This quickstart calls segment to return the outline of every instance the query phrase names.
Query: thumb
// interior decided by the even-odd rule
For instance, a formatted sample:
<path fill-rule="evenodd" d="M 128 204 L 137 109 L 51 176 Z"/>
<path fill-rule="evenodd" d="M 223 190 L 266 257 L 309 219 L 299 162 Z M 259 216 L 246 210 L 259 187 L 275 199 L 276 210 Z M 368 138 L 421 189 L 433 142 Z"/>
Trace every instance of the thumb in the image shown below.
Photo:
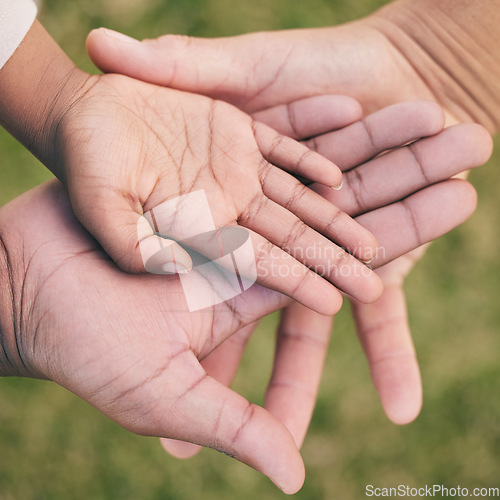
<path fill-rule="evenodd" d="M 169 415 L 168 428 L 162 431 L 160 422 L 157 435 L 167 435 L 172 438 L 214 448 L 244 463 L 266 475 L 285 493 L 292 494 L 298 491 L 303 484 L 305 472 L 301 456 L 291 435 L 284 425 L 266 410 L 251 403 L 240 395 L 205 374 L 201 376 L 193 369 L 184 375 L 185 384 L 189 384 L 189 390 L 181 392 L 174 406 L 169 406 L 163 415 Z"/>
<path fill-rule="evenodd" d="M 156 274 L 166 274 L 185 273 L 191 271 L 193 263 L 189 253 L 176 242 L 172 240 L 158 236 L 145 217 L 134 211 L 126 200 L 119 195 L 115 195 L 112 199 L 108 199 L 108 204 L 113 210 L 100 210 L 96 205 L 83 207 L 76 201 L 72 203 L 76 215 L 82 223 L 119 267 L 127 272 L 138 273 L 145 271 Z"/>
<path fill-rule="evenodd" d="M 137 223 L 137 227 L 138 241 L 142 262 L 146 271 L 155 274 L 165 274 L 176 273 L 181 274 L 189 272 L 192 267 L 192 259 L 186 250 L 173 240 L 164 238 L 156 234 L 147 220 L 144 216 L 139 216 Z"/>
<path fill-rule="evenodd" d="M 269 76 L 276 73 L 274 66 L 280 55 L 278 47 L 274 46 L 272 62 L 260 47 L 265 48 L 265 44 L 252 42 L 252 35 L 224 38 L 206 39 L 176 35 L 166 35 L 154 40 L 139 41 L 112 30 L 101 28 L 91 32 L 87 39 L 87 50 L 91 59 L 101 71 L 122 74 L 154 84 L 203 94 L 239 105 L 246 103 L 269 84 Z"/>

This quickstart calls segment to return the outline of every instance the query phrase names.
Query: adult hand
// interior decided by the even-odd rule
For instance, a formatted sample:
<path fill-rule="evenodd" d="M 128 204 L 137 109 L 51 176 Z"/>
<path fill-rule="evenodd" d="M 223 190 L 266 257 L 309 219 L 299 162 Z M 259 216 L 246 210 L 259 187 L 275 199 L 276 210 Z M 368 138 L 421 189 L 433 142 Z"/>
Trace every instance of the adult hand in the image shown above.
<path fill-rule="evenodd" d="M 1 283 L 0 374 L 4 376 L 26 376 L 53 380 L 81 397 L 127 429 L 138 434 L 174 437 L 214 448 L 236 458 L 269 476 L 285 492 L 292 493 L 300 489 L 304 474 L 302 461 L 292 437 L 283 425 L 267 411 L 250 403 L 206 374 L 198 362 L 235 331 L 287 303 L 287 297 L 256 285 L 239 297 L 201 312 L 189 312 L 178 276 L 130 275 L 118 269 L 96 242 L 75 219 L 66 194 L 60 183 L 53 181 L 24 194 L 0 210 L 0 230 L 2 237 L 0 260 Z"/>
<path fill-rule="evenodd" d="M 378 30 L 364 20 L 338 27 L 254 33 L 232 37 L 204 39 L 177 35 L 166 35 L 154 40 L 137 41 L 110 30 L 100 28 L 89 33 L 87 49 L 92 60 L 102 71 L 123 74 L 159 85 L 201 93 L 232 103 L 248 112 L 254 112 L 311 95 L 338 93 L 355 96 L 367 113 L 395 103 L 419 98 L 432 99 L 433 95 L 419 76 Z"/>
<path fill-rule="evenodd" d="M 345 185 L 342 192 L 329 193 L 319 185 L 314 188 L 328 197 L 333 195 L 337 203 L 358 220 L 373 230 L 380 244 L 379 256 L 373 263 L 387 288 L 376 303 L 365 305 L 354 302 L 353 310 L 361 342 L 366 353 L 373 379 L 388 417 L 399 425 L 414 419 L 421 406 L 421 386 L 418 367 L 408 326 L 402 286 L 403 279 L 427 241 L 446 232 L 459 222 L 451 212 L 454 201 L 444 189 L 463 186 L 461 181 L 441 181 L 464 170 L 486 162 L 492 150 L 491 138 L 482 127 L 470 124 L 454 126 L 431 138 L 426 138 L 381 156 L 376 154 L 413 140 L 423 131 L 419 129 L 424 114 L 432 110 L 431 103 L 407 103 L 381 110 L 366 118 L 364 125 L 369 130 L 378 130 L 372 136 L 358 122 L 335 134 L 339 141 L 354 135 L 361 139 L 358 148 L 344 150 L 333 143 L 331 133 L 313 139 L 320 150 L 339 149 L 339 163 L 347 170 L 344 175 Z M 302 444 L 313 410 L 331 329 L 332 318 L 320 315 L 294 302 L 284 310 L 278 333 L 274 371 L 266 393 L 266 407 L 290 429 L 298 446 Z M 223 383 L 230 384 L 251 330 L 246 329 L 212 353 L 204 362 L 205 368 Z M 190 444 L 163 440 L 166 450 L 178 457 L 189 457 L 200 449 Z M 461 195 L 471 214 L 475 203 L 465 190 Z M 432 234 L 421 232 L 419 228 L 428 225 L 435 230 Z M 440 190 L 442 198 L 430 196 Z M 422 206 L 414 204 L 421 197 Z M 434 108 L 437 120 L 440 111 Z"/>
<path fill-rule="evenodd" d="M 2 375 L 30 376 L 54 380 L 86 400 L 126 428 L 137 433 L 178 439 L 222 450 L 266 474 L 287 493 L 297 491 L 302 485 L 304 470 L 295 442 L 284 426 L 267 411 L 251 404 L 210 377 L 199 363 L 203 358 L 209 366 L 222 351 L 213 350 L 235 331 L 245 326 L 246 330 L 237 335 L 245 337 L 256 319 L 287 304 L 286 297 L 256 285 L 238 297 L 198 313 L 188 312 L 178 276 L 128 275 L 117 269 L 94 240 L 83 230 L 72 214 L 67 197 L 57 181 L 28 192 L 0 210 L 2 291 L 0 295 L 2 346 L 0 368 Z M 395 250 L 376 257 L 379 265 L 458 224 L 474 210 L 475 192 L 466 181 L 448 180 L 419 191 L 396 203 L 359 216 L 362 223 L 380 235 L 382 245 Z M 284 330 L 274 377 L 274 387 L 293 388 L 295 378 L 300 381 L 307 373 L 290 373 L 288 361 L 302 353 L 300 338 Z M 290 416 L 290 406 L 303 397 L 299 384 L 295 393 L 270 394 L 270 398 Z M 226 369 L 220 368 L 217 376 L 228 378 L 235 365 L 232 361 L 235 343 L 224 344 Z M 325 352 L 316 346 L 304 356 L 305 367 Z M 414 189 L 422 183 L 421 179 L 408 175 Z M 385 227 L 388 215 L 395 222 L 390 231 Z M 475 141 L 480 143 L 484 137 L 480 128 Z M 441 216 L 436 220 L 431 218 L 436 209 Z M 311 377 L 318 375 L 316 366 Z"/>

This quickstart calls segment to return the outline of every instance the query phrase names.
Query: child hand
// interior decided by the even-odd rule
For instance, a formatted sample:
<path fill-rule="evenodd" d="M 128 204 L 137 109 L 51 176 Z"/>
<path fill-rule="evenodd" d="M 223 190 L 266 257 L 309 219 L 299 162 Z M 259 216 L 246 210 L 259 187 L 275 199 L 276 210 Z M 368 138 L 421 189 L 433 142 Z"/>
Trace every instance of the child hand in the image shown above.
<path fill-rule="evenodd" d="M 58 124 L 55 140 L 57 169 L 62 172 L 77 217 L 97 239 L 109 255 L 125 270 L 135 272 L 144 271 L 137 231 L 142 214 L 170 200 L 201 190 L 205 195 L 216 227 L 239 226 L 249 229 L 255 254 L 258 283 L 279 291 L 322 313 L 336 312 L 341 306 L 341 294 L 331 284 L 362 301 L 374 301 L 381 292 L 380 280 L 356 258 L 369 260 L 375 253 L 376 241 L 369 232 L 289 174 L 299 175 L 328 186 L 337 186 L 341 181 L 341 172 L 335 165 L 303 145 L 281 135 L 228 104 L 205 97 L 158 87 L 118 75 L 104 75 L 90 78 L 85 93 L 71 105 Z M 168 233 L 160 236 L 181 240 L 185 230 L 175 214 L 189 213 L 186 224 L 204 216 L 203 208 L 194 204 L 175 208 Z M 176 261 L 189 270 L 189 257 L 177 252 Z M 149 233 L 140 233 L 142 238 L 155 237 L 151 228 Z M 313 271 L 317 268 L 324 270 L 322 279 Z M 193 248 L 203 254 L 204 248 Z"/>

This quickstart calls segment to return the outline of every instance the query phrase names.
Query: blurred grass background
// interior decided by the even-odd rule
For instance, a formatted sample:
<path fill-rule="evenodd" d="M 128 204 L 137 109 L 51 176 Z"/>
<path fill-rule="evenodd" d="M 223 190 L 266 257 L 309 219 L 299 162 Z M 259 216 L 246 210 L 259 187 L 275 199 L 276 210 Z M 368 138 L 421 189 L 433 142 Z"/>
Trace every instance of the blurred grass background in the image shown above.
<path fill-rule="evenodd" d="M 306 482 L 297 499 L 363 499 L 366 484 L 381 486 L 440 484 L 450 487 L 500 486 L 500 288 L 499 231 L 500 198 L 493 187 L 500 155 L 497 151 L 489 165 L 473 172 L 471 178 L 480 193 L 479 209 L 469 222 L 437 242 L 407 282 L 411 324 L 422 371 L 424 387 L 424 406 L 421 416 L 410 426 L 397 427 L 386 420 L 376 396 L 346 306 L 337 318 L 318 403 L 302 453 L 308 470 Z M 199 456 L 184 463 L 165 455 L 157 440 L 135 436 L 125 431 L 74 396 L 52 383 L 28 380 L 10 379 L 0 380 L 0 500 L 200 499 L 243 500 L 286 498 L 266 478 L 231 459 L 206 449 Z M 254 0 L 250 3 L 239 0 L 82 0 L 78 1 L 46 0 L 40 17 L 49 31 L 81 67 L 92 69 L 84 50 L 85 36 L 92 27 L 107 26 L 139 38 L 154 37 L 169 32 L 205 36 L 230 35 L 248 31 L 338 24 L 361 16 L 384 4 L 386 0 L 308 0 Z M 6 133 L 0 132 L 0 159 L 1 165 L 0 204 L 50 177 L 50 174 Z M 270 370 L 276 317 L 268 317 L 252 340 L 235 388 L 259 404 Z"/>

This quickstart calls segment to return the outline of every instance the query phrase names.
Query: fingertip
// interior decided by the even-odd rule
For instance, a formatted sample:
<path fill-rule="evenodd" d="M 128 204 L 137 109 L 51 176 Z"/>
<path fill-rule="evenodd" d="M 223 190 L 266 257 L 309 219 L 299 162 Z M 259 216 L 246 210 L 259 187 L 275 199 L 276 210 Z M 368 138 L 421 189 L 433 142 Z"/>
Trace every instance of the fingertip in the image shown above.
<path fill-rule="evenodd" d="M 439 104 L 434 101 L 426 100 L 418 101 L 415 103 L 420 106 L 425 112 L 425 116 L 427 131 L 427 135 L 434 135 L 442 131 L 445 125 L 445 114 L 443 108 Z"/>
<path fill-rule="evenodd" d="M 332 173 L 330 174 L 333 179 L 333 181 L 330 185 L 334 190 L 338 191 L 342 188 L 343 184 L 343 174 L 339 167 L 331 161 L 331 165 L 333 166 Z"/>
<path fill-rule="evenodd" d="M 333 162 L 316 152 L 308 151 L 306 155 L 310 155 L 312 162 L 304 162 L 301 166 L 302 167 L 300 174 L 314 182 L 328 186 L 336 190 L 341 190 L 343 183 L 343 174 L 340 168 Z"/>
<path fill-rule="evenodd" d="M 390 421 L 397 425 L 405 425 L 415 420 L 418 416 L 422 407 L 422 386 L 418 364 L 414 355 L 410 355 L 402 361 L 401 357 L 392 357 L 382 360 L 382 362 L 375 366 L 376 369 L 372 373 L 374 385 L 377 389 L 384 412 Z"/>
<path fill-rule="evenodd" d="M 343 304 L 343 298 L 341 293 L 334 286 L 329 283 L 325 281 L 328 285 L 328 291 L 325 290 L 318 293 L 318 300 L 312 308 L 310 305 L 304 304 L 317 312 L 318 313 L 325 316 L 333 316 L 339 312 Z"/>
<path fill-rule="evenodd" d="M 490 159 L 494 149 L 494 143 L 492 135 L 489 133 L 487 129 L 482 126 L 478 124 L 474 124 L 476 128 L 480 131 L 482 147 L 483 147 L 483 161 L 486 162 Z"/>
<path fill-rule="evenodd" d="M 129 76 L 136 76 L 141 79 L 146 80 L 148 65 L 147 57 L 148 52 L 141 50 L 142 45 L 141 41 L 116 31 L 105 28 L 99 28 L 91 31 L 87 37 L 86 42 L 87 53 L 94 64 L 101 70 L 106 73 L 118 73 Z M 138 55 L 137 50 L 140 51 Z"/>
<path fill-rule="evenodd" d="M 385 414 L 391 422 L 397 425 L 406 425 L 414 421 L 420 414 L 422 407 L 422 392 L 419 384 L 419 389 L 412 392 L 408 390 L 402 390 L 390 395 L 381 394 L 381 401 Z"/>
<path fill-rule="evenodd" d="M 305 468 L 302 460 L 300 460 L 300 469 L 298 463 L 293 475 L 290 475 L 289 479 L 281 484 L 275 483 L 283 492 L 288 495 L 292 495 L 298 492 L 302 487 L 304 483 L 305 479 Z"/>
<path fill-rule="evenodd" d="M 192 270 L 193 264 L 191 257 L 187 251 L 177 243 L 172 240 L 166 239 L 155 235 L 139 242 L 144 269 L 148 272 L 154 274 L 187 274 Z"/>
<path fill-rule="evenodd" d="M 493 139 L 490 133 L 483 126 L 476 123 L 467 123 L 457 126 L 465 130 L 463 138 L 467 145 L 468 149 L 473 156 L 471 159 L 473 166 L 479 166 L 487 162 L 490 158 L 493 151 L 494 145 Z"/>
<path fill-rule="evenodd" d="M 343 173 L 337 164 L 316 152 L 308 150 L 299 163 L 300 168 L 296 171 L 299 174 L 313 182 L 314 182 L 328 186 L 337 191 L 341 189 L 343 185 Z"/>
<path fill-rule="evenodd" d="M 100 28 L 95 28 L 91 30 L 87 36 L 86 42 L 87 44 L 92 43 L 92 44 L 101 38 L 104 34 L 106 30 L 102 27 L 98 27 Z"/>
<path fill-rule="evenodd" d="M 372 233 L 362 226 L 364 231 L 362 244 L 361 242 L 359 248 L 355 249 L 354 255 L 358 258 L 364 263 L 368 265 L 375 259 L 379 251 L 378 242 L 376 238 Z"/>
<path fill-rule="evenodd" d="M 289 296 L 304 306 L 324 316 L 331 316 L 337 313 L 342 308 L 343 298 L 341 292 L 337 289 L 335 285 L 320 275 L 313 272 L 308 272 L 305 277 L 308 278 L 301 283 L 306 283 L 306 285 L 300 285 L 297 293 L 292 292 Z"/>
<path fill-rule="evenodd" d="M 169 454 L 176 458 L 181 459 L 187 459 L 191 458 L 200 452 L 202 448 L 198 445 L 192 443 L 171 439 L 164 438 L 160 438 L 160 443 L 165 451 Z"/>
<path fill-rule="evenodd" d="M 92 30 L 87 36 L 85 44 L 86 44 L 86 50 L 89 56 L 94 64 L 101 69 L 100 64 L 100 60 L 102 52 L 103 47 L 102 46 L 105 42 L 105 40 L 102 35 L 103 35 L 103 28 L 98 28 Z"/>
<path fill-rule="evenodd" d="M 467 200 L 469 204 L 471 210 L 471 214 L 476 210 L 478 201 L 478 195 L 476 190 L 473 185 L 468 182 L 464 182 L 464 191 L 465 193 L 464 198 L 466 197 Z"/>
<path fill-rule="evenodd" d="M 104 72 L 109 72 L 113 69 L 109 63 L 109 55 L 115 47 L 115 45 L 111 43 L 111 38 L 107 34 L 107 30 L 104 28 L 98 28 L 92 30 L 88 35 L 86 41 L 86 49 L 89 56 L 92 61 L 98 68 Z"/>
<path fill-rule="evenodd" d="M 336 100 L 332 99 L 332 103 L 335 104 L 336 112 L 341 116 L 346 125 L 354 122 L 360 120 L 363 116 L 363 109 L 360 103 L 355 99 L 349 96 L 332 96 Z"/>
<path fill-rule="evenodd" d="M 326 95 L 322 96 L 316 96 L 299 101 L 295 104 L 297 109 L 295 114 L 299 117 L 299 111 L 302 118 L 302 123 L 300 129 L 300 135 L 303 137 L 322 134 L 345 127 L 359 120 L 363 117 L 363 111 L 360 103 L 355 99 L 351 97 L 342 95 Z M 308 124 L 308 127 L 303 126 Z"/>
<path fill-rule="evenodd" d="M 114 42 L 122 43 L 131 44 L 138 46 L 141 42 L 134 38 L 117 31 L 106 28 L 100 28 L 97 30 L 100 37 L 102 34 L 107 40 Z"/>
<path fill-rule="evenodd" d="M 392 107 L 394 111 L 402 112 L 403 113 L 407 112 L 411 118 L 416 131 L 416 136 L 420 135 L 422 137 L 435 135 L 443 130 L 445 126 L 445 114 L 443 109 L 439 104 L 434 101 L 428 100 L 416 100 L 403 103 L 397 104 Z"/>
<path fill-rule="evenodd" d="M 364 297 L 364 301 L 363 299 L 357 299 L 365 303 L 372 303 L 378 300 L 382 296 L 384 289 L 383 281 L 374 271 L 370 270 L 369 280 L 370 279 L 369 285 L 366 286 Z"/>
<path fill-rule="evenodd" d="M 450 215 L 455 215 L 457 219 L 456 225 L 462 223 L 472 215 L 477 207 L 478 199 L 477 191 L 470 182 L 460 179 L 451 179 L 443 183 L 448 189 L 448 193 L 450 197 L 450 209 L 454 211 Z M 453 198 L 455 203 L 451 204 L 451 199 Z M 456 210 L 459 206 L 460 211 Z"/>

